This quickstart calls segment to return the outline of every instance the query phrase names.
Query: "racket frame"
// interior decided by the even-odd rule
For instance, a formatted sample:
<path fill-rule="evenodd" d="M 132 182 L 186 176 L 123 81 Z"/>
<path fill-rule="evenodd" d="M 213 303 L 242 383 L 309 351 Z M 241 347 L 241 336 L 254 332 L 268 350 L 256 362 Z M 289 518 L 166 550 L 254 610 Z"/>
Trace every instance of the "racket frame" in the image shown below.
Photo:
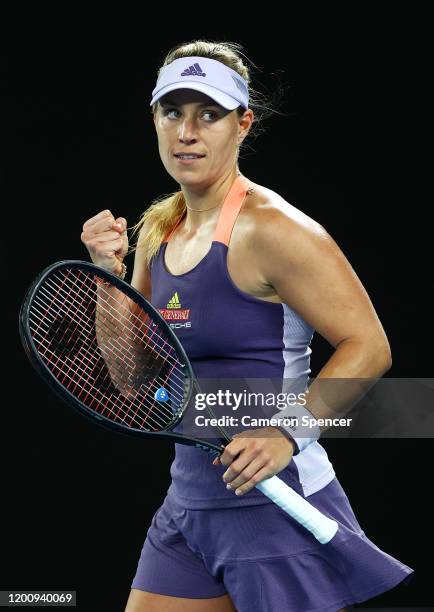
<path fill-rule="evenodd" d="M 200 448 L 214 455 L 220 455 L 224 447 L 230 440 L 219 427 L 220 436 L 216 436 L 223 444 L 219 446 L 213 443 L 176 433 L 170 430 L 178 425 L 187 409 L 193 395 L 194 390 L 200 391 L 190 363 L 180 341 L 161 315 L 143 296 L 126 282 L 92 263 L 76 260 L 65 260 L 54 263 L 43 270 L 29 287 L 21 306 L 19 316 L 19 331 L 22 344 L 29 360 L 37 372 L 61 400 L 66 401 L 82 415 L 91 420 L 97 419 L 101 425 L 118 433 L 143 437 L 163 438 Z M 28 323 L 29 319 L 31 306 L 36 295 L 46 279 L 56 272 L 74 268 L 92 274 L 94 278 L 98 277 L 121 291 L 148 314 L 152 320 L 156 320 L 166 335 L 170 337 L 170 341 L 179 359 L 179 365 L 184 371 L 184 395 L 181 408 L 176 417 L 167 427 L 157 432 L 153 432 L 125 426 L 115 422 L 90 409 L 61 384 L 42 359 L 36 346 Z M 215 417 L 212 411 L 208 409 L 210 416 Z"/>

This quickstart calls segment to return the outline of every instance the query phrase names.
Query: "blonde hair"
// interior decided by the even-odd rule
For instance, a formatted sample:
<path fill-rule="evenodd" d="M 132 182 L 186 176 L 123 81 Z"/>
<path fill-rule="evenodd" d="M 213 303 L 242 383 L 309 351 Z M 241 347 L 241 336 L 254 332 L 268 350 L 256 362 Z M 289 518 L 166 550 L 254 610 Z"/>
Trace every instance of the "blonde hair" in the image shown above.
<path fill-rule="evenodd" d="M 140 220 L 133 228 L 133 236 L 139 233 L 139 238 L 135 248 L 143 249 L 144 259 L 149 268 L 152 258 L 157 254 L 162 242 L 171 230 L 180 220 L 186 211 L 186 202 L 182 191 L 178 191 L 171 194 L 159 197 L 152 202 L 150 206 L 141 216 Z M 255 116 L 254 123 L 260 121 L 266 114 L 275 112 L 270 106 L 265 103 L 261 95 L 250 87 L 250 70 L 242 58 L 242 46 L 237 43 L 227 42 L 214 42 L 203 40 L 196 40 L 188 43 L 183 43 L 173 48 L 167 55 L 158 73 L 159 74 L 162 68 L 175 60 L 183 57 L 196 56 L 217 60 L 239 73 L 246 81 L 249 86 L 250 102 L 249 106 L 255 110 Z M 157 113 L 158 102 L 152 106 L 152 112 Z M 237 110 L 240 117 L 245 112 L 240 106 Z"/>

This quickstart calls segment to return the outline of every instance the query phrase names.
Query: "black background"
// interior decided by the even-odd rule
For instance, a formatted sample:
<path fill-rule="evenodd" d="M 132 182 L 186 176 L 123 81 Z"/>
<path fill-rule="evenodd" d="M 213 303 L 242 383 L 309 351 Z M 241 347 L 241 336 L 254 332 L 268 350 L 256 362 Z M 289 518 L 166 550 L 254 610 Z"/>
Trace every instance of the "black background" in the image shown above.
<path fill-rule="evenodd" d="M 247 7 L 230 7 L 226 25 L 217 25 L 209 16 L 218 9 L 208 5 L 206 18 L 186 5 L 161 6 L 155 15 L 109 22 L 50 15 L 54 21 L 43 29 L 27 15 L 25 32 L 17 21 L 1 56 L 3 146 L 2 267 L 7 345 L 3 382 L 1 466 L 3 489 L 0 589 L 76 589 L 80 610 L 123 610 L 146 530 L 168 487 L 172 447 L 117 436 L 92 426 L 59 402 L 31 369 L 19 343 L 17 323 L 19 305 L 30 282 L 42 268 L 60 259 L 88 259 L 79 235 L 84 221 L 106 207 L 133 225 L 152 198 L 177 188 L 160 163 L 148 102 L 160 63 L 171 46 L 197 38 L 239 42 L 261 71 L 256 75 L 265 90 L 272 91 L 281 79 L 289 85 L 281 114 L 269 120 L 266 131 L 251 145 L 254 150 L 240 161 L 241 171 L 253 181 L 269 187 L 322 224 L 340 245 L 368 292 L 389 337 L 394 357 L 390 377 L 432 377 L 431 350 L 431 186 L 432 48 L 426 15 L 401 15 L 399 20 L 340 16 L 340 20 L 297 21 L 261 10 L 250 23 L 246 18 Z M 430 496 L 433 444 L 431 440 L 326 440 L 324 444 L 366 534 L 380 547 L 417 571 L 412 583 L 371 600 L 366 606 L 434 605 L 430 579 L 432 543 Z M 312 344 L 312 376 L 318 372 L 332 351 L 325 341 L 316 335 Z"/>

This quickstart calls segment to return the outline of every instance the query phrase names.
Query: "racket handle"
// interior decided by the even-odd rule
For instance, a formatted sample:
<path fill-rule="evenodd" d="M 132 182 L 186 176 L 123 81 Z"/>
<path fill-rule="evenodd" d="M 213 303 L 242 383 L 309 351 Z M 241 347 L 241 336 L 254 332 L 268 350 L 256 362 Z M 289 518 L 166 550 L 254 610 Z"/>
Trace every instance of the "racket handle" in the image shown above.
<path fill-rule="evenodd" d="M 333 538 L 337 531 L 338 527 L 337 522 L 326 516 L 276 476 L 274 476 L 257 484 L 256 487 L 299 523 L 311 532 L 318 541 L 322 544 L 328 543 Z"/>

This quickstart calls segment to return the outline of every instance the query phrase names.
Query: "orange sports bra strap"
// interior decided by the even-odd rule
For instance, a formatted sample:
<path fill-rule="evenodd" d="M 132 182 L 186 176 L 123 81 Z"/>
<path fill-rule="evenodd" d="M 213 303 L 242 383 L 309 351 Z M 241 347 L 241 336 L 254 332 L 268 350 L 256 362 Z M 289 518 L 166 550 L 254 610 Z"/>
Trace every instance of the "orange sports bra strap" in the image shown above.
<path fill-rule="evenodd" d="M 165 237 L 162 242 L 162 244 L 169 241 L 172 235 L 184 217 L 185 216 L 185 212 L 184 212 L 175 224 L 167 233 Z"/>
<path fill-rule="evenodd" d="M 228 246 L 233 228 L 238 215 L 246 196 L 247 192 L 252 186 L 246 177 L 239 175 L 236 179 L 227 195 L 220 213 L 213 240 L 220 242 Z"/>

